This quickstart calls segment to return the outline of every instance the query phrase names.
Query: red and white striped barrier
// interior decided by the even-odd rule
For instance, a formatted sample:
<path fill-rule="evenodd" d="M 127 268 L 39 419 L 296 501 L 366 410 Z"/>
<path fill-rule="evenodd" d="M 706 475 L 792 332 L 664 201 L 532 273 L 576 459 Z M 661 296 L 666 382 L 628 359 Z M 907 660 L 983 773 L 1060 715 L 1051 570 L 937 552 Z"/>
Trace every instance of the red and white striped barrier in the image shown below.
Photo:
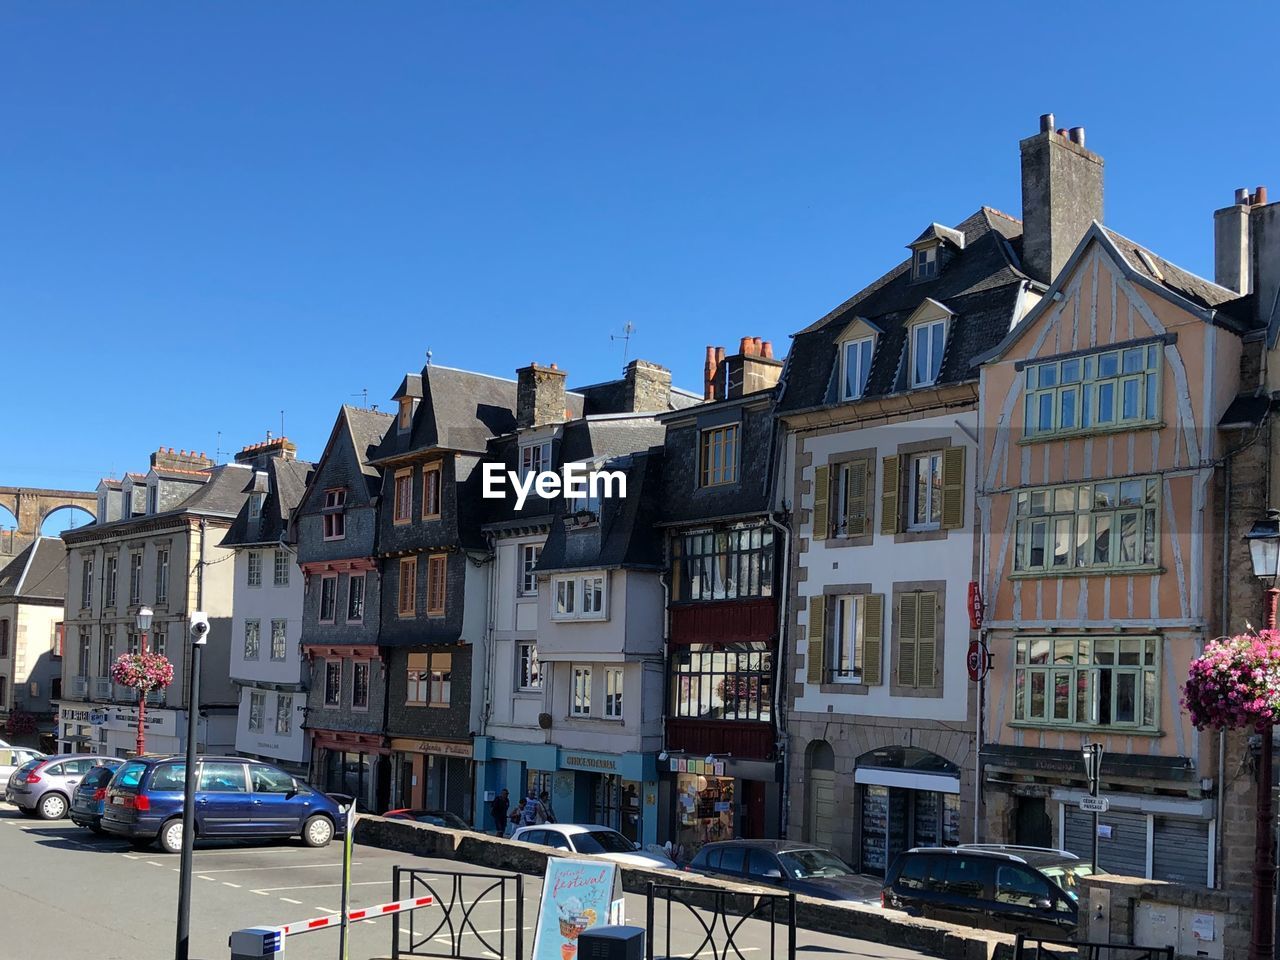
<path fill-rule="evenodd" d="M 368 907 L 349 910 L 347 914 L 348 923 L 367 920 L 433 905 L 434 900 L 429 895 Z M 283 925 L 278 928 L 283 936 L 289 936 L 340 925 L 342 921 L 341 913 L 311 919 Z"/>

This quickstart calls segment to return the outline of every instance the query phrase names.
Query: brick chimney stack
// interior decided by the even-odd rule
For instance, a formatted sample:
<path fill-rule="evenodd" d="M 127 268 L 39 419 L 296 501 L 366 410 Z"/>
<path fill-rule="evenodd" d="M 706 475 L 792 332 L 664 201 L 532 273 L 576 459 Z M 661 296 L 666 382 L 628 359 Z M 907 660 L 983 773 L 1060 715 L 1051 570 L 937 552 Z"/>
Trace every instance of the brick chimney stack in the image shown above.
<path fill-rule="evenodd" d="M 704 400 L 732 399 L 772 388 L 780 378 L 783 362 L 774 358 L 771 342 L 758 337 L 742 337 L 737 354 L 726 357 L 725 348 L 708 346 L 704 371 Z"/>
<path fill-rule="evenodd" d="M 1085 148 L 1085 132 L 1083 127 L 1055 130 L 1053 114 L 1041 116 L 1039 133 L 1021 141 L 1022 201 L 1023 236 L 1022 241 L 1022 269 L 1032 278 L 1046 284 L 1053 281 L 1092 222 L 1103 218 L 1103 158 Z"/>
<path fill-rule="evenodd" d="M 516 423 L 518 428 L 522 429 L 564 422 L 566 418 L 566 373 L 558 369 L 553 362 L 548 368 L 532 363 L 526 367 L 517 369 Z"/>
<path fill-rule="evenodd" d="M 669 368 L 641 359 L 636 359 L 627 364 L 624 373 L 624 387 L 623 410 L 630 412 L 657 412 L 666 411 L 669 407 L 672 376 Z"/>
<path fill-rule="evenodd" d="M 174 470 L 197 471 L 209 469 L 215 465 L 213 460 L 209 458 L 202 452 L 188 451 L 184 449 L 175 451 L 173 447 L 159 449 L 150 456 L 150 465 L 157 470 L 169 469 Z"/>
<path fill-rule="evenodd" d="M 242 450 L 235 454 L 235 463 L 264 466 L 269 459 L 278 457 L 288 460 L 296 459 L 296 444 L 285 437 L 273 438 L 269 431 L 266 440 L 245 446 Z"/>

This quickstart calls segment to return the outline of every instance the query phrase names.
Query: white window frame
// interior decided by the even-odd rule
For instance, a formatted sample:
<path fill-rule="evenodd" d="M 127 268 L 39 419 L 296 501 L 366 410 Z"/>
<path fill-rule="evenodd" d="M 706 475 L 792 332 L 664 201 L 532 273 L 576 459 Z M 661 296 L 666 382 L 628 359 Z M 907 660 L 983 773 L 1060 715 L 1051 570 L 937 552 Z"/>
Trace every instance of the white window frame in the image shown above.
<path fill-rule="evenodd" d="M 537 575 L 533 572 L 539 560 L 543 547 L 543 543 L 527 543 L 519 545 L 519 570 L 518 597 L 536 597 L 538 592 L 537 585 Z"/>
<path fill-rule="evenodd" d="M 591 717 L 591 700 L 592 668 L 590 664 L 571 664 L 570 713 L 571 717 Z"/>
<path fill-rule="evenodd" d="M 243 657 L 245 661 L 257 661 L 260 657 L 261 624 L 259 619 L 245 619 L 244 624 Z"/>
<path fill-rule="evenodd" d="M 943 454 L 941 450 L 933 450 L 910 455 L 908 459 L 908 498 L 907 529 L 913 531 L 927 531 L 940 529 L 942 504 L 942 466 Z M 917 475 L 921 463 L 928 463 L 929 480 L 926 484 L 926 515 L 929 519 L 922 521 L 917 521 L 918 490 Z"/>
<path fill-rule="evenodd" d="M 328 541 L 345 539 L 345 518 L 346 488 L 331 488 L 325 491 L 325 503 L 323 517 L 323 539 Z"/>
<path fill-rule="evenodd" d="M 366 577 L 364 573 L 357 574 L 353 572 L 348 575 L 348 595 L 346 608 L 347 614 L 346 623 L 362 623 L 366 599 Z M 359 615 L 352 618 L 352 602 L 354 593 L 358 593 L 359 605 Z M 359 590 L 354 589 L 358 582 Z"/>
<path fill-rule="evenodd" d="M 265 494 L 261 492 L 252 492 L 249 498 L 249 519 L 254 520 L 260 519 L 262 512 L 265 499 Z"/>
<path fill-rule="evenodd" d="M 517 643 L 516 689 L 522 691 L 540 691 L 543 686 L 543 678 L 542 667 L 539 661 L 536 642 L 532 641 L 522 641 Z"/>
<path fill-rule="evenodd" d="M 140 549 L 130 553 L 130 586 L 129 601 L 130 605 L 137 605 L 142 602 L 143 570 L 143 553 Z"/>
<path fill-rule="evenodd" d="M 285 662 L 288 657 L 288 643 L 287 620 L 283 619 L 272 619 L 271 624 L 271 630 L 269 656 L 272 662 Z"/>
<path fill-rule="evenodd" d="M 157 548 L 156 596 L 156 604 L 168 603 L 169 577 L 170 553 L 168 548 Z"/>
<path fill-rule="evenodd" d="M 557 621 L 579 620 L 586 621 L 602 621 L 608 619 L 609 577 L 605 572 L 556 576 L 552 578 L 551 619 Z M 599 607 L 588 603 L 588 598 L 595 595 L 598 585 Z"/>
<path fill-rule="evenodd" d="M 871 364 L 874 354 L 875 338 L 869 336 L 846 341 L 841 344 L 841 399 L 847 401 L 861 398 L 865 392 Z M 856 392 L 850 389 L 850 372 L 851 360 L 854 368 L 855 378 L 858 385 Z"/>
<path fill-rule="evenodd" d="M 103 600 L 103 608 L 114 608 L 118 597 L 118 556 L 113 554 L 104 555 Z"/>
<path fill-rule="evenodd" d="M 938 244 L 931 244 L 914 250 L 912 260 L 912 279 L 917 281 L 936 278 L 938 271 L 938 262 L 937 258 L 938 250 Z"/>
<path fill-rule="evenodd" d="M 273 587 L 289 587 L 290 575 L 289 571 L 290 563 L 289 551 L 278 548 L 274 551 L 273 566 Z"/>
<path fill-rule="evenodd" d="M 262 558 L 261 551 L 251 550 L 247 551 L 246 584 L 248 588 L 260 588 L 262 585 Z"/>
<path fill-rule="evenodd" d="M 275 727 L 277 736 L 289 736 L 292 732 L 293 694 L 280 692 L 277 696 Z"/>
<path fill-rule="evenodd" d="M 250 691 L 248 718 L 248 732 L 262 732 L 266 705 L 266 696 L 264 692 Z"/>
<path fill-rule="evenodd" d="M 947 333 L 947 318 L 939 318 L 918 323 L 910 327 L 910 348 L 909 352 L 911 383 L 912 387 L 930 386 L 936 383 L 941 371 L 941 366 L 946 347 Z M 917 378 L 918 357 L 920 334 L 925 331 L 924 343 L 927 354 L 927 370 L 935 371 L 929 380 Z M 934 355 L 934 337 L 932 332 L 936 327 L 941 329 L 940 341 L 936 348 L 938 355 Z"/>
<path fill-rule="evenodd" d="M 323 699 L 323 705 L 327 708 L 336 708 L 341 706 L 343 662 L 341 659 L 325 659 L 325 665 Z M 329 686 L 330 672 L 333 667 L 337 667 L 337 684 L 334 696 L 331 700 Z"/>
<path fill-rule="evenodd" d="M 352 660 L 352 695 L 351 710 L 364 712 L 368 711 L 371 694 L 372 676 L 371 662 L 367 659 Z M 365 672 L 364 695 L 364 703 L 357 703 L 357 674 L 362 668 Z"/>
<path fill-rule="evenodd" d="M 605 694 L 604 699 L 604 718 L 615 720 L 622 720 L 624 707 L 624 671 L 622 667 L 606 667 L 604 673 Z"/>
<path fill-rule="evenodd" d="M 520 444 L 520 462 L 519 475 L 522 481 L 530 474 L 551 469 L 551 453 L 552 441 L 548 440 Z"/>
<path fill-rule="evenodd" d="M 81 608 L 86 610 L 92 606 L 94 558 L 93 553 L 89 552 L 82 558 Z"/>
<path fill-rule="evenodd" d="M 147 513 L 153 515 L 158 512 L 158 480 L 157 483 L 149 485 L 147 489 Z"/>
<path fill-rule="evenodd" d="M 834 617 L 830 649 L 830 676 L 833 683 L 861 683 L 863 678 L 863 665 L 861 661 L 865 611 L 865 596 L 860 594 L 834 596 Z"/>

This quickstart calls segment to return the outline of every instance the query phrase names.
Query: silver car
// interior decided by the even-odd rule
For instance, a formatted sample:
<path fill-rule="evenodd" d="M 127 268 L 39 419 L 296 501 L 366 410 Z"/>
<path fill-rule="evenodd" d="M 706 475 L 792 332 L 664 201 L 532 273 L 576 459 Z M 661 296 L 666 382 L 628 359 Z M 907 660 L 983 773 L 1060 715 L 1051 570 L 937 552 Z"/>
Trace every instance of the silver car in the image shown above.
<path fill-rule="evenodd" d="M 16 769 L 33 759 L 46 757 L 42 751 L 24 747 L 11 747 L 0 742 L 0 783 L 6 783 Z"/>
<path fill-rule="evenodd" d="M 49 820 L 61 819 L 67 815 L 73 791 L 84 775 L 96 765 L 114 758 L 74 753 L 34 758 L 16 770 L 9 778 L 4 799 L 18 807 L 23 814 Z"/>

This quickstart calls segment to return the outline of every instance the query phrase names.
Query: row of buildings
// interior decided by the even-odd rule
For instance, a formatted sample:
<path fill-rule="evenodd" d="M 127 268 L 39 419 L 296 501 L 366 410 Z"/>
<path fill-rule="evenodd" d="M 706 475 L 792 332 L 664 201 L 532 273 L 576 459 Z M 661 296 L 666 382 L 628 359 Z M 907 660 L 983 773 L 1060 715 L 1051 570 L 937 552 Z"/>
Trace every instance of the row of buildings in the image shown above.
<path fill-rule="evenodd" d="M 133 706 L 106 678 L 112 656 L 139 643 L 131 620 L 143 603 L 157 611 L 150 643 L 176 662 L 177 680 L 148 713 L 153 750 L 182 746 L 187 617 L 199 607 L 213 620 L 203 681 L 202 746 L 279 761 L 378 810 L 399 806 L 446 808 L 486 827 L 494 792 L 548 791 L 558 819 L 608 823 L 640 843 L 672 842 L 687 857 L 705 842 L 734 837 L 805 837 L 875 875 L 907 847 L 984 839 L 1091 851 L 1081 744 L 1103 742 L 1100 865 L 1108 871 L 1209 886 L 1246 884 L 1252 856 L 1249 755 L 1244 739 L 1196 732 L 1178 703 L 1188 663 L 1208 639 L 1258 621 L 1262 600 L 1242 537 L 1274 498 L 1270 409 L 1280 372 L 1280 211 L 1259 188 L 1213 214 L 1215 278 L 1199 278 L 1103 225 L 1103 165 L 1078 128 L 1058 130 L 1049 115 L 1021 145 L 1023 220 L 984 206 L 953 227 L 931 222 L 907 244 L 908 257 L 794 336 L 785 360 L 755 337 L 732 353 L 708 347 L 702 391 L 676 389 L 666 368 L 637 359 L 618 380 L 572 388 L 556 365 L 527 365 L 512 379 L 430 365 L 403 378 L 389 413 L 343 406 L 315 463 L 300 461 L 287 439 L 267 439 L 220 465 L 188 452 L 157 451 L 148 471 L 101 484 L 98 523 L 64 534 L 65 608 L 55 632 L 61 689 L 50 690 L 60 747 L 128 752 Z M 486 464 L 523 476 L 579 465 L 624 473 L 626 497 L 484 496 Z"/>

